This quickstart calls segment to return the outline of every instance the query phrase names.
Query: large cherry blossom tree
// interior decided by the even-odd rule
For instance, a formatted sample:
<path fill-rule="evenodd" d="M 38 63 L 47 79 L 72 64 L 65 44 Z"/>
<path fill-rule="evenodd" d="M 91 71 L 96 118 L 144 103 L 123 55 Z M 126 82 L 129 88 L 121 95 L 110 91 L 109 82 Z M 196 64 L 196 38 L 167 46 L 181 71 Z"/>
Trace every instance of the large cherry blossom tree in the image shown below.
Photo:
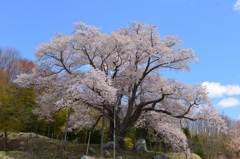
<path fill-rule="evenodd" d="M 80 22 L 75 24 L 75 29 L 71 35 L 57 34 L 50 42 L 41 44 L 37 49 L 35 55 L 37 59 L 36 66 L 31 74 L 21 74 L 16 81 L 19 85 L 26 86 L 34 85 L 37 90 L 41 90 L 38 98 L 46 114 L 54 110 L 61 108 L 66 101 L 76 102 L 78 107 L 86 108 L 91 107 L 99 111 L 106 116 L 110 124 L 109 136 L 113 136 L 114 124 L 114 115 L 115 113 L 117 146 L 121 149 L 125 147 L 124 139 L 129 129 L 133 127 L 139 120 L 145 117 L 151 122 L 151 126 L 157 131 L 162 131 L 166 129 L 167 134 L 176 138 L 180 136 L 178 141 L 186 143 L 186 138 L 180 135 L 180 130 L 176 131 L 176 120 L 169 119 L 181 119 L 196 120 L 200 119 L 209 120 L 213 118 L 209 113 L 201 113 L 214 111 L 207 94 L 206 89 L 199 84 L 192 86 L 170 79 L 164 78 L 161 73 L 162 70 L 166 71 L 167 69 L 176 71 L 185 70 L 190 71 L 190 63 L 197 60 L 192 50 L 188 48 L 181 48 L 181 41 L 175 36 L 160 37 L 156 26 L 134 22 L 110 34 L 103 33 L 97 28 Z M 212 114 L 218 116 L 217 112 Z M 166 137 L 171 140 L 174 138 Z M 158 117 L 154 114 L 160 114 Z M 164 116 L 164 120 L 160 119 Z"/>

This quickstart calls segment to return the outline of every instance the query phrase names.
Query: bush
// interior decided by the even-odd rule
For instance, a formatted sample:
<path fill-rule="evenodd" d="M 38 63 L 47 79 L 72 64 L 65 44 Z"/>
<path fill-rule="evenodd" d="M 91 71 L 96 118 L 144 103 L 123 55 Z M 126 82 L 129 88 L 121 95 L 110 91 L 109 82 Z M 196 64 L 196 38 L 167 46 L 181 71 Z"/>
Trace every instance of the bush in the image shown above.
<path fill-rule="evenodd" d="M 136 129 L 135 128 L 131 128 L 128 132 L 126 136 L 126 138 L 128 138 L 132 139 L 132 141 L 133 145 L 136 141 Z"/>
<path fill-rule="evenodd" d="M 185 134 L 188 139 L 191 138 L 191 134 L 189 128 L 185 127 L 187 128 L 184 128 L 182 129 L 184 134 Z"/>
<path fill-rule="evenodd" d="M 206 159 L 206 156 L 204 152 L 201 144 L 200 143 L 199 136 L 198 135 L 194 135 L 190 140 L 190 148 L 192 149 L 193 153 L 194 153 L 201 157 L 201 159 Z"/>
<path fill-rule="evenodd" d="M 133 139 L 129 137 L 128 137 L 124 138 L 124 139 L 126 143 L 126 146 L 130 148 L 133 148 L 134 146 Z"/>

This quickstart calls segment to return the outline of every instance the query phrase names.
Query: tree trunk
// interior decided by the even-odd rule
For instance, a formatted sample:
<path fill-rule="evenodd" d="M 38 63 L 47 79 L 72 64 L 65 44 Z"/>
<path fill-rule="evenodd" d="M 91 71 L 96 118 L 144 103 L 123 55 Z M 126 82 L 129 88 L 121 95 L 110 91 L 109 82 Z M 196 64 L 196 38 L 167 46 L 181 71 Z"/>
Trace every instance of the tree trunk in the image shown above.
<path fill-rule="evenodd" d="M 121 120 L 119 116 L 120 112 L 118 110 L 115 117 L 115 135 L 116 149 L 121 149 L 125 150 L 127 147 L 124 138 L 126 137 L 127 133 L 131 127 L 133 127 L 136 122 L 140 116 L 141 112 L 140 108 L 139 110 L 135 110 L 135 114 L 134 112 L 133 115 L 127 117 L 126 115 L 125 118 L 121 123 Z M 114 121 L 110 120 L 109 123 L 110 124 L 109 127 L 108 136 L 110 140 L 111 141 L 115 141 L 113 140 L 114 136 Z M 114 119 L 113 114 L 114 113 L 112 113 L 107 114 L 113 118 L 111 119 Z"/>
<path fill-rule="evenodd" d="M 67 140 L 67 135 L 69 124 L 71 114 L 72 108 L 69 108 L 68 111 L 66 122 L 66 124 L 64 130 L 62 141 L 60 148 L 60 155 L 63 156 L 65 152 L 66 148 Z"/>
<path fill-rule="evenodd" d="M 108 110 L 109 122 L 110 126 L 109 127 L 108 136 L 111 141 L 115 141 L 113 140 L 114 136 L 114 128 L 115 130 L 115 135 L 116 149 L 126 149 L 127 147 L 124 138 L 126 137 L 127 133 L 131 127 L 133 127 L 139 118 L 141 114 L 141 109 L 139 108 L 135 110 L 134 109 L 134 113 L 127 113 L 127 114 L 123 120 L 121 118 L 120 109 L 109 111 Z M 115 120 L 115 125 L 114 123 Z"/>
<path fill-rule="evenodd" d="M 64 142 L 68 141 L 67 140 L 67 135 L 69 124 L 71 114 L 72 108 L 69 108 L 68 111 L 66 123 L 64 130 Z"/>
<path fill-rule="evenodd" d="M 88 155 L 90 143 L 91 138 L 92 130 L 90 130 L 88 140 L 87 146 L 86 155 Z"/>
<path fill-rule="evenodd" d="M 38 128 L 39 122 L 37 120 L 35 130 L 35 137 L 38 138 Z"/>
<path fill-rule="evenodd" d="M 117 136 L 116 139 L 116 149 L 121 149 L 126 150 L 127 148 L 126 143 L 124 139 L 126 135 L 122 136 Z"/>
<path fill-rule="evenodd" d="M 116 136 L 115 140 L 116 144 L 115 142 L 116 147 L 114 148 L 119 149 L 123 149 L 123 150 L 127 149 L 126 143 L 124 139 L 125 138 L 127 134 L 127 130 L 126 129 L 122 129 L 120 128 L 124 126 L 118 123 L 116 123 L 115 138 Z M 110 122 L 110 127 L 108 132 L 108 136 L 111 142 L 112 140 L 113 142 L 114 123 L 112 122 Z"/>
<path fill-rule="evenodd" d="M 100 154 L 100 158 L 104 157 L 103 156 L 103 149 L 104 139 L 104 135 L 105 121 L 105 115 L 103 114 L 102 120 L 102 124 L 101 137 L 101 145 Z M 104 113 L 104 108 L 103 111 Z"/>
<path fill-rule="evenodd" d="M 4 133 L 3 146 L 3 150 L 6 151 L 7 149 L 7 143 L 8 137 L 7 130 L 5 128 Z"/>
<path fill-rule="evenodd" d="M 85 130 L 86 128 L 85 133 L 84 140 L 84 144 L 88 144 L 87 143 L 88 129 L 86 127 Z"/>
<path fill-rule="evenodd" d="M 48 130 L 47 135 L 50 139 L 50 132 L 51 126 L 51 122 L 49 120 L 48 125 Z"/>
<path fill-rule="evenodd" d="M 110 121 L 109 124 L 109 129 L 107 133 L 108 137 L 111 141 L 113 141 L 114 129 L 114 123 Z"/>

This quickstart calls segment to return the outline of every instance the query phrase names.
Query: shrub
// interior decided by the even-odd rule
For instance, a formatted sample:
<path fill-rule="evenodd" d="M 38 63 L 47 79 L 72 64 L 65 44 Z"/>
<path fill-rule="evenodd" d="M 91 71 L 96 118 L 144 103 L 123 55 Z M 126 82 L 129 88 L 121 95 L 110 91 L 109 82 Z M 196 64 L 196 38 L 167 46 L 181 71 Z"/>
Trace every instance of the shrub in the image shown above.
<path fill-rule="evenodd" d="M 125 137 L 124 139 L 126 143 L 126 146 L 130 148 L 133 148 L 134 146 L 133 139 L 129 137 Z"/>

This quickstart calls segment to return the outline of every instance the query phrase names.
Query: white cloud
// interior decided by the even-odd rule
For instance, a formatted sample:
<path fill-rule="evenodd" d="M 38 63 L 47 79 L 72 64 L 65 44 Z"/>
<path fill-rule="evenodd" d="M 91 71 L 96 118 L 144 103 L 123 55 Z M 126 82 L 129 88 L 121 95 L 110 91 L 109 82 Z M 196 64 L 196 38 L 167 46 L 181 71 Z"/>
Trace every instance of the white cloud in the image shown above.
<path fill-rule="evenodd" d="M 209 94 L 209 97 L 213 98 L 216 97 L 222 97 L 224 95 L 232 96 L 233 95 L 240 95 L 240 86 L 238 85 L 221 85 L 220 83 L 214 82 L 205 82 L 201 84 L 204 86 L 206 86 L 207 90 Z"/>
<path fill-rule="evenodd" d="M 224 107 L 222 108 L 230 107 L 234 107 L 238 105 L 240 105 L 240 101 L 238 99 L 234 98 L 225 98 L 223 99 L 217 103 L 217 106 Z"/>
<path fill-rule="evenodd" d="M 237 0 L 237 1 L 234 6 L 233 9 L 236 10 L 240 10 L 240 0 Z"/>

